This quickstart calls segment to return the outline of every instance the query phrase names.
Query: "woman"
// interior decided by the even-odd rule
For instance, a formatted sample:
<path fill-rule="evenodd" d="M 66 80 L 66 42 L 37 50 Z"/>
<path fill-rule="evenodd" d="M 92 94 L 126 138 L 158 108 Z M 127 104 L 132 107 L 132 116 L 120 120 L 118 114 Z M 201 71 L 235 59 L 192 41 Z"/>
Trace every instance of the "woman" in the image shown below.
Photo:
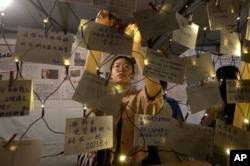
<path fill-rule="evenodd" d="M 146 146 L 140 147 L 133 147 L 133 135 L 135 127 L 134 122 L 134 114 L 153 114 L 160 110 L 164 102 L 162 96 L 163 92 L 160 84 L 158 79 L 146 77 L 144 79 L 145 86 L 142 90 L 138 90 L 130 89 L 130 85 L 135 75 L 133 62 L 130 58 L 122 56 L 117 56 L 111 64 L 110 71 L 110 81 L 122 85 L 126 90 L 125 95 L 122 100 L 122 104 L 119 112 L 114 118 L 114 146 L 111 150 L 111 153 L 109 157 L 111 165 L 120 165 L 118 159 L 120 155 L 125 155 L 129 164 L 134 165 L 140 165 L 141 161 L 148 156 L 147 148 Z M 132 56 L 133 56 L 137 64 L 140 71 L 142 72 L 144 65 L 144 54 L 141 45 L 141 36 L 136 25 L 134 24 L 129 24 L 126 28 L 126 30 L 134 31 Z M 117 17 L 107 11 L 101 11 L 96 19 L 96 23 L 104 24 L 105 25 L 119 27 L 118 24 L 120 20 L 117 19 Z M 98 64 L 96 63 L 100 61 L 100 52 L 96 51 L 90 51 L 87 57 L 85 66 L 85 70 L 94 73 L 98 73 L 96 69 Z M 98 165 L 102 165 L 98 160 L 98 154 L 97 159 Z M 101 158 L 105 158 L 102 155 Z"/>

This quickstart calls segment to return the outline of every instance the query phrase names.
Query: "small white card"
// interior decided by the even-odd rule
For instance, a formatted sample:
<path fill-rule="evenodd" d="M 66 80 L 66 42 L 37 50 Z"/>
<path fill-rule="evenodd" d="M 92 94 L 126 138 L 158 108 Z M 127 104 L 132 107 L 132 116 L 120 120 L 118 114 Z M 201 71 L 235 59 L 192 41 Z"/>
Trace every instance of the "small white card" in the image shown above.
<path fill-rule="evenodd" d="M 240 34 L 236 32 L 231 32 L 227 30 L 221 30 L 220 33 L 220 53 L 222 54 L 238 56 L 241 56 L 241 49 Z"/>
<path fill-rule="evenodd" d="M 209 81 L 205 83 L 203 84 L 205 85 L 200 85 L 192 87 L 187 87 L 186 90 L 188 99 L 188 103 L 190 107 L 191 112 L 194 113 L 198 112 L 211 107 L 216 104 L 223 104 L 223 101 L 221 97 L 219 87 L 219 83 L 216 81 Z"/>
<path fill-rule="evenodd" d="M 226 66 L 234 66 L 239 69 L 241 68 L 241 57 L 234 56 L 230 55 L 224 55 L 220 56 L 216 55 L 212 55 L 212 57 L 214 65 L 215 71 L 216 71 L 220 68 Z"/>
<path fill-rule="evenodd" d="M 216 124 L 214 132 L 214 144 L 220 147 L 228 149 L 243 149 L 250 148 L 246 145 L 248 144 L 247 141 L 243 141 L 245 140 L 245 135 L 246 131 L 244 131 L 232 125 L 228 124 L 227 124 L 221 120 L 217 119 L 216 122 Z"/>
<path fill-rule="evenodd" d="M 150 145 L 154 146 L 163 145 L 165 144 L 167 133 L 168 135 L 168 130 L 170 121 L 170 117 L 165 116 L 161 115 L 148 115 L 136 114 L 135 117 L 135 124 L 136 128 L 134 128 L 134 146 L 139 146 Z"/>
<path fill-rule="evenodd" d="M 207 4 L 207 10 L 209 18 L 210 29 L 213 30 L 230 30 L 233 26 L 235 30 L 237 27 L 237 19 L 238 13 L 235 11 L 239 5 L 239 1 L 231 0 L 220 0 L 218 6 L 216 6 L 215 1 L 209 1 Z"/>
<path fill-rule="evenodd" d="M 207 52 L 208 53 L 201 53 L 198 58 L 196 55 L 184 58 L 186 59 L 185 72 L 185 76 L 187 83 L 197 82 L 202 81 L 208 78 L 214 77 L 216 76 L 213 64 L 211 55 Z"/>
<path fill-rule="evenodd" d="M 11 86 L 9 86 L 9 80 L 2 80 L 4 81 L 0 81 L 0 94 L 1 92 L 0 99 L 0 117 L 1 117 L 22 116 L 30 114 L 34 109 L 34 103 L 33 88 L 33 84 L 31 80 L 12 80 Z"/>
<path fill-rule="evenodd" d="M 109 11 L 114 12 L 118 14 L 124 15 L 126 16 L 133 17 L 133 13 L 136 11 L 137 0 L 115 0 L 117 1 L 109 0 L 104 0 L 106 1 L 100 0 L 93 0 L 93 6 L 97 8 L 109 10 Z"/>
<path fill-rule="evenodd" d="M 72 45 L 73 41 L 73 36 L 71 35 L 66 35 L 62 33 L 48 32 L 46 37 L 45 31 L 38 29 L 27 28 L 23 27 L 19 27 L 18 30 L 15 50 L 14 55 L 14 59 L 20 61 L 26 61 L 38 63 L 57 65 L 64 66 L 66 61 L 70 61 Z"/>
<path fill-rule="evenodd" d="M 247 80 L 228 79 L 227 79 L 226 82 L 227 103 L 250 103 L 250 81 L 249 79 Z"/>
<path fill-rule="evenodd" d="M 98 117 L 90 117 L 85 119 L 83 118 L 70 118 L 66 120 L 65 144 L 64 149 L 64 153 L 65 155 L 76 154 L 84 152 L 92 152 L 98 150 L 105 149 L 113 147 L 113 117 L 111 116 L 102 116 Z"/>
<path fill-rule="evenodd" d="M 171 82 L 179 84 L 183 84 L 184 77 L 185 59 L 186 58 L 181 58 L 173 55 L 165 56 L 160 53 L 155 51 L 156 50 L 148 49 L 147 52 L 146 56 L 146 60 L 148 64 L 144 66 L 144 70 L 143 73 L 145 76 L 149 76 L 157 79 Z"/>
<path fill-rule="evenodd" d="M 94 50 L 104 52 L 115 54 L 119 54 L 130 55 L 132 54 L 132 49 L 133 39 L 132 37 L 127 35 L 122 32 L 120 32 L 118 28 L 108 26 L 92 22 L 89 22 L 85 20 L 81 20 L 81 23 L 78 29 L 76 44 L 80 47 L 86 48 L 90 50 Z"/>
<path fill-rule="evenodd" d="M 188 156 L 198 158 L 196 159 L 206 160 L 208 155 L 211 155 L 212 149 L 212 143 L 213 129 L 209 127 L 194 124 L 184 123 L 183 121 L 182 126 L 181 126 L 179 121 L 175 119 L 172 118 L 170 122 L 169 130 L 166 141 L 166 145 L 173 149 L 176 152 L 188 155 Z"/>
<path fill-rule="evenodd" d="M 40 140 L 27 140 L 17 141 L 15 140 L 11 142 L 9 146 L 13 147 L 17 148 L 16 149 L 12 151 L 9 149 L 8 148 L 4 149 L 3 147 L 6 143 L 6 141 L 0 141 L 0 165 L 3 166 L 39 166 L 40 164 L 41 147 L 42 141 Z"/>
<path fill-rule="evenodd" d="M 152 9 L 147 9 L 139 11 L 135 13 L 134 12 L 134 17 L 139 29 L 142 36 L 142 39 L 145 41 L 158 36 L 172 31 L 178 29 L 178 25 L 175 17 L 175 13 L 174 13 L 170 10 L 167 11 L 163 10 L 159 10 L 155 11 Z"/>
<path fill-rule="evenodd" d="M 87 71 L 84 71 L 83 75 L 80 81 L 72 98 L 74 100 L 79 102 L 90 106 L 101 111 L 107 112 L 108 113 L 114 115 L 120 110 L 120 105 L 125 92 L 124 91 L 121 87 L 111 82 L 106 83 L 108 81 L 103 78 L 98 76 Z"/>
<path fill-rule="evenodd" d="M 179 25 L 180 29 L 173 31 L 172 38 L 173 41 L 178 43 L 182 45 L 191 49 L 195 49 L 196 43 L 199 27 L 199 26 L 194 23 L 189 23 L 189 22 L 186 18 L 181 15 L 177 13 L 176 14 L 176 18 Z"/>

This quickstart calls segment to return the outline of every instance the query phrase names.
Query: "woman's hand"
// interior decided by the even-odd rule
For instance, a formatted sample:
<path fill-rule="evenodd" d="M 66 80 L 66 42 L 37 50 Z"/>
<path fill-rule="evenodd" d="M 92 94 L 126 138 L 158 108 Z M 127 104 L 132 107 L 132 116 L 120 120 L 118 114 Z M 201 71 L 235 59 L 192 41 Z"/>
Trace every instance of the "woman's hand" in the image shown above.
<path fill-rule="evenodd" d="M 141 35 L 137 26 L 135 23 L 129 23 L 124 32 L 127 34 L 132 34 L 133 36 L 133 50 L 137 51 L 136 50 L 139 48 L 137 47 L 141 47 Z"/>

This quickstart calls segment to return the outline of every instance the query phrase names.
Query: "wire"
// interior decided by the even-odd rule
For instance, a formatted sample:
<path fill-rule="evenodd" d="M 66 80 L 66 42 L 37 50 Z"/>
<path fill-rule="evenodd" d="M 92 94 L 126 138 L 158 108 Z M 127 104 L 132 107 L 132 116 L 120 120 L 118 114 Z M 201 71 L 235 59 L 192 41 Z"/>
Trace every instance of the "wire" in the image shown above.
<path fill-rule="evenodd" d="M 57 154 L 51 155 L 41 156 L 40 159 L 42 159 L 50 157 L 54 157 L 64 154 L 64 151 L 61 152 Z"/>
<path fill-rule="evenodd" d="M 66 134 L 63 132 L 59 132 L 52 130 L 49 126 L 47 122 L 44 118 L 43 116 L 42 119 L 46 125 L 49 130 L 54 133 L 59 134 Z"/>

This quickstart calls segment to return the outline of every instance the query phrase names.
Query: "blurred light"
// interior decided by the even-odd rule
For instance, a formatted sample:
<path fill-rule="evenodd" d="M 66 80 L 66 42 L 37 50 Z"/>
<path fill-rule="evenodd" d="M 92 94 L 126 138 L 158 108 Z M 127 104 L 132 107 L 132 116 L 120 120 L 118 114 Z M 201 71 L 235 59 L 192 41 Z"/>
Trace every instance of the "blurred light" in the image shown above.
<path fill-rule="evenodd" d="M 124 155 L 120 155 L 119 160 L 120 162 L 124 162 L 126 160 L 126 156 Z"/>
<path fill-rule="evenodd" d="M 247 124 L 249 124 L 249 119 L 244 119 L 244 123 Z"/>
<path fill-rule="evenodd" d="M 41 108 L 44 108 L 46 106 L 43 104 L 42 103 Z"/>
<path fill-rule="evenodd" d="M 19 62 L 19 59 L 17 58 L 14 59 L 15 62 Z"/>
<path fill-rule="evenodd" d="M 229 155 L 230 153 L 230 149 L 226 149 L 226 154 Z"/>
<path fill-rule="evenodd" d="M 64 59 L 64 64 L 65 66 L 69 66 L 70 64 L 70 60 L 66 59 L 65 61 Z"/>
<path fill-rule="evenodd" d="M 12 0 L 2 0 L 0 4 L 0 11 L 2 12 L 12 4 Z"/>
<path fill-rule="evenodd" d="M 15 151 L 17 148 L 17 146 L 13 145 L 12 144 L 9 148 L 10 151 Z"/>
<path fill-rule="evenodd" d="M 146 65 L 150 64 L 149 63 L 147 59 L 144 59 L 144 64 Z"/>
<path fill-rule="evenodd" d="M 207 27 L 204 27 L 203 30 L 206 31 L 207 29 Z"/>
<path fill-rule="evenodd" d="M 237 17 L 237 20 L 240 20 L 240 17 Z"/>

